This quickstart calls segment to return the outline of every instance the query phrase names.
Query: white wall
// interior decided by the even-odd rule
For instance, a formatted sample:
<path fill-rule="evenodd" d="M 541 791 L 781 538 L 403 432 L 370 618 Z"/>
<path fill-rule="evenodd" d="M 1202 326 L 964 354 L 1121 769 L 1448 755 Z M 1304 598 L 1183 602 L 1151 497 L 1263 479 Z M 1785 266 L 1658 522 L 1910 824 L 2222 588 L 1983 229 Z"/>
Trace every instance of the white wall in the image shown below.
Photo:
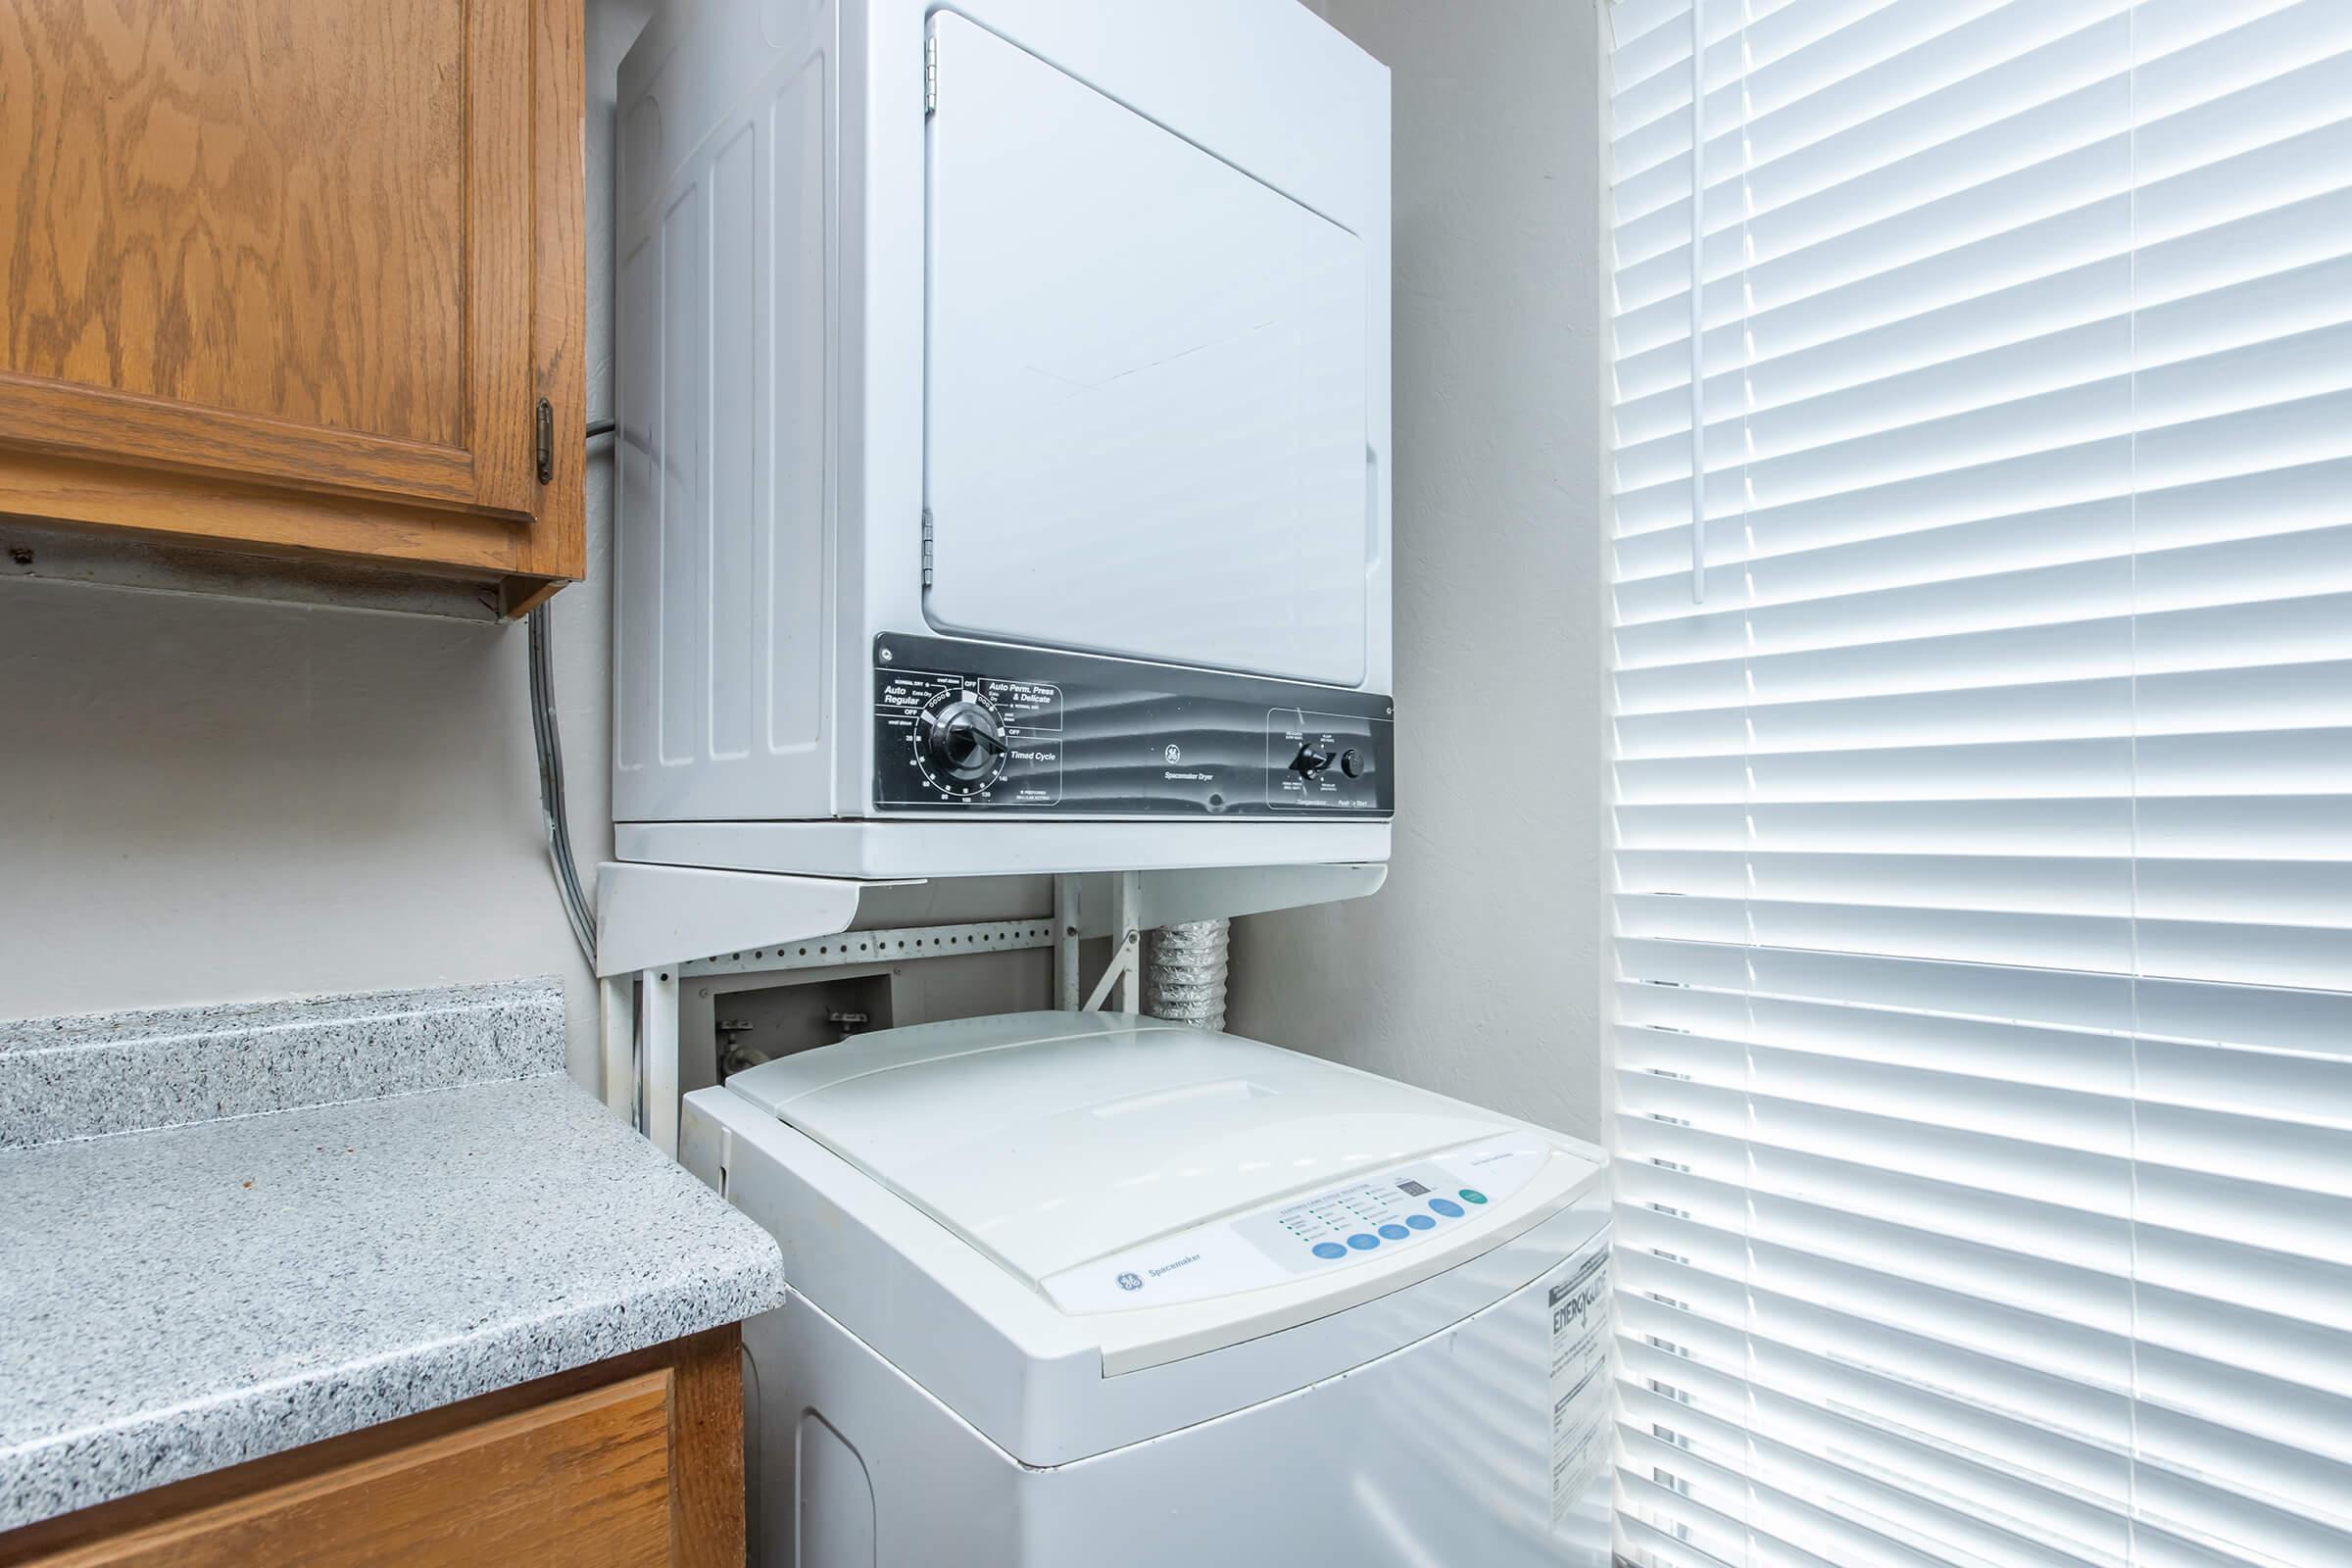
<path fill-rule="evenodd" d="M 1603 689 L 1597 523 L 1597 29 L 1592 0 L 1317 0 L 1314 8 L 1393 70 L 1395 184 L 1395 510 L 1399 815 L 1391 882 L 1372 900 L 1239 922 L 1231 1026 L 1597 1139 Z"/>
<path fill-rule="evenodd" d="M 523 630 L 434 619 L 2 579 L 0 595 L 0 1018 L 560 973 L 566 978 L 573 1075 L 594 1085 L 596 994 L 554 894 L 544 856 L 526 700 Z M 575 843 L 584 862 L 609 855 L 608 470 L 600 458 L 589 472 L 589 579 L 554 600 L 558 678 Z M 590 416 L 611 411 L 611 119 L 613 70 L 651 8 L 650 0 L 589 0 Z"/>
<path fill-rule="evenodd" d="M 1396 591 L 1403 806 L 1391 886 L 1365 903 L 1246 921 L 1237 938 L 1234 1027 L 1592 1134 L 1601 782 L 1595 452 L 1594 23 L 1590 0 L 1320 0 L 1318 8 L 1396 71 Z M 567 977 L 573 1073 L 595 1083 L 595 998 L 545 871 L 525 703 L 522 632 L 448 622 L 0 579 L 0 1017 L 559 973 Z M 553 602 L 574 839 L 585 863 L 607 856 L 609 474 L 601 459 L 589 468 L 590 579 Z M 611 412 L 611 110 L 614 68 L 658 0 L 589 0 L 588 200 L 592 417 Z"/>

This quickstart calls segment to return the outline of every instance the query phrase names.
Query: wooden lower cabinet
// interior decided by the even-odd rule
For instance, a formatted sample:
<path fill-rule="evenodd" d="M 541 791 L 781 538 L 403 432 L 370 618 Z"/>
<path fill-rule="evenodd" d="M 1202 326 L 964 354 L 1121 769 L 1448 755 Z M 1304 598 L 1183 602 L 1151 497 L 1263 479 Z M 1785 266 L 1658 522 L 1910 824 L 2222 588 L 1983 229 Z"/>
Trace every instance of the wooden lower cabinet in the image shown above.
<path fill-rule="evenodd" d="M 544 1564 L 571 1568 L 674 1564 L 684 1568 L 739 1568 L 745 1559 L 740 1333 L 732 1327 L 208 1475 L 0 1536 L 0 1563 L 54 1568 L 346 1568 L 389 1564 L 443 1568 Z"/>

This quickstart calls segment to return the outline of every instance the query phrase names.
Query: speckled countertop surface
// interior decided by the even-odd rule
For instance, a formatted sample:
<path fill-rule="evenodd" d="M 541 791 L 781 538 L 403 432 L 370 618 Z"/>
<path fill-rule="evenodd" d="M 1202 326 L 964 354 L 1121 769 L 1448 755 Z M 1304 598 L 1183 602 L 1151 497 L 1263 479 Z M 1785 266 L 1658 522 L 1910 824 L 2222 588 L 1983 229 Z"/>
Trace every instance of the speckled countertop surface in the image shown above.
<path fill-rule="evenodd" d="M 738 1320 L 780 1302 L 783 1271 L 775 1243 L 548 1065 L 548 1051 L 505 997 L 470 1020 L 436 1019 L 431 1031 L 477 1028 L 486 1051 L 447 1086 L 0 1150 L 0 1530 Z M 292 1041 L 315 1062 L 322 1036 L 298 1028 Z M 288 1039 L 258 1043 L 257 1071 Z M 353 1018 L 320 1016 L 318 1029 L 349 1031 Z M 551 1059 L 561 1062 L 560 993 Z M 204 1071 L 220 1073 L 218 1030 Z M 120 1056 L 87 1065 L 120 1070 Z"/>

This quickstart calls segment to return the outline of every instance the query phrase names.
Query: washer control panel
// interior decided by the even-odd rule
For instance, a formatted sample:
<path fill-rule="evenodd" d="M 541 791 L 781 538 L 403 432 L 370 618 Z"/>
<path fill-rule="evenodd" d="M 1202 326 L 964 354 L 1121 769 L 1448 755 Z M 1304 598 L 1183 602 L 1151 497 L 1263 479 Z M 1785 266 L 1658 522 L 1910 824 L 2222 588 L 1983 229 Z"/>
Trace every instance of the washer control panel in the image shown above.
<path fill-rule="evenodd" d="M 1544 1169 L 1556 1152 L 1539 1134 L 1514 1132 L 1386 1169 L 1375 1175 L 1200 1225 L 1076 1267 L 1042 1281 L 1048 1296 L 1067 1313 L 1125 1310 L 1203 1299 L 1343 1269 L 1443 1240 L 1518 1193 Z"/>
<path fill-rule="evenodd" d="M 1416 1245 L 1469 1218 L 1494 1200 L 1514 1194 L 1534 1173 L 1541 1161 L 1542 1146 L 1530 1137 L 1505 1139 L 1468 1151 L 1385 1171 L 1376 1177 L 1236 1220 L 1235 1230 L 1290 1274 L 1314 1272 L 1357 1255 Z"/>
<path fill-rule="evenodd" d="M 1394 811 L 1394 710 L 1387 696 L 1118 660 L 943 639 L 885 636 L 873 651 L 873 808 L 882 812 L 1003 811 L 1026 814 L 1119 816 L 1388 816 Z"/>

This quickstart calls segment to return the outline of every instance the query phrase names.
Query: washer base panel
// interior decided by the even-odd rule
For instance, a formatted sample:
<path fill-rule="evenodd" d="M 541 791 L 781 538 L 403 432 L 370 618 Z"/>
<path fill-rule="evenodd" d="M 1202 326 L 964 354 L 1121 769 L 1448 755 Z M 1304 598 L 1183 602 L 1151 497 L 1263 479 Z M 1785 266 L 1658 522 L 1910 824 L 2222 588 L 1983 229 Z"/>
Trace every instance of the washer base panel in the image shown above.
<path fill-rule="evenodd" d="M 1606 1568 L 1610 1558 L 1606 1469 L 1555 1504 L 1554 1295 L 1575 1283 L 1608 1242 L 1605 1230 L 1528 1286 L 1454 1327 L 1339 1376 L 1231 1415 L 1068 1464 L 1033 1468 L 1015 1460 L 800 1295 L 743 1328 L 756 1390 L 750 1420 L 753 1562 L 771 1568 L 910 1568 L 980 1562 L 1003 1568 L 1287 1568 L 1325 1561 L 1359 1568 L 1424 1568 L 1434 1563 L 1498 1568 Z"/>

